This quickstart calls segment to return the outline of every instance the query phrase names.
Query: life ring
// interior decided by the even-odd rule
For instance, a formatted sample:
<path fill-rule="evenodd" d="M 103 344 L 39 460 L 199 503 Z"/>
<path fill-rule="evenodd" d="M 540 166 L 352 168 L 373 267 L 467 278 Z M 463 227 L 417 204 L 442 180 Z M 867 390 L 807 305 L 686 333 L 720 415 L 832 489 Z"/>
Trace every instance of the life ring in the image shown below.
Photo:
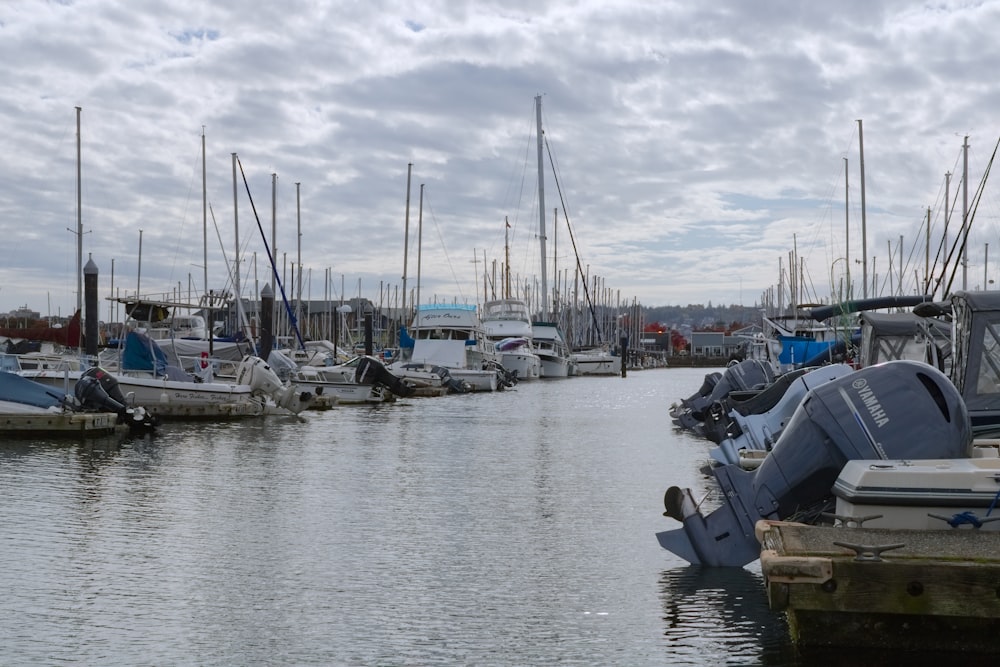
<path fill-rule="evenodd" d="M 199 362 L 201 370 L 205 370 L 209 365 L 208 356 L 208 351 L 202 351 L 200 355 L 200 360 Z"/>

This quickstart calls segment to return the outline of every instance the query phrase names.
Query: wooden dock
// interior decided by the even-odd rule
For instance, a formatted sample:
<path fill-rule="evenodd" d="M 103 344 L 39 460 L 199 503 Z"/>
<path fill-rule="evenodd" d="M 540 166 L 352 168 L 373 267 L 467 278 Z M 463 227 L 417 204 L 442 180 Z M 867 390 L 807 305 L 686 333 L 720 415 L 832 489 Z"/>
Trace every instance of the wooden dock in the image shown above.
<path fill-rule="evenodd" d="M 50 414 L 0 414 L 0 435 L 7 437 L 17 436 L 24 437 L 60 437 L 99 436 L 112 434 L 127 429 L 118 423 L 118 415 L 110 412 L 94 413 L 54 412 Z"/>
<path fill-rule="evenodd" d="M 901 530 L 818 526 L 766 520 L 757 523 L 756 534 L 762 546 L 761 563 L 771 609 L 786 612 L 792 641 L 802 646 L 873 648 L 908 651 L 931 650 L 978 653 L 1000 653 L 1000 531 L 965 528 L 946 530 Z"/>

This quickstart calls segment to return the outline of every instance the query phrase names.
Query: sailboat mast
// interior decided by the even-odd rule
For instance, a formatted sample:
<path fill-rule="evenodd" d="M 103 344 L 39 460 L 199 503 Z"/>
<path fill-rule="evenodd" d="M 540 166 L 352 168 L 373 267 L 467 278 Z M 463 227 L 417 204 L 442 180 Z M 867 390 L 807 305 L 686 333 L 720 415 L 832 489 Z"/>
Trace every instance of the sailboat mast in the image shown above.
<path fill-rule="evenodd" d="M 237 154 L 232 152 L 233 178 L 234 214 L 235 246 L 235 256 L 233 265 L 234 269 L 233 274 L 233 282 L 235 298 L 241 303 L 240 276 L 240 251 L 239 236 L 238 213 L 238 192 L 237 169 Z"/>
<path fill-rule="evenodd" d="M 561 297 L 558 267 L 558 208 L 553 208 L 553 276 L 555 284 L 552 300 L 553 306 L 553 316 L 555 317 L 559 311 L 559 301 Z"/>
<path fill-rule="evenodd" d="M 845 247 L 846 297 L 849 300 L 852 296 L 850 274 L 850 230 L 849 207 L 849 179 L 848 158 L 844 156 L 845 176 Z M 845 298 L 842 292 L 841 299 Z"/>
<path fill-rule="evenodd" d="M 504 282 L 502 298 L 511 298 L 510 281 L 510 263 L 509 240 L 509 234 L 510 226 L 508 218 L 505 215 L 505 255 L 504 278 Z"/>
<path fill-rule="evenodd" d="M 277 261 L 279 256 L 277 252 L 276 241 L 276 209 L 277 187 L 277 175 L 273 171 L 272 176 L 272 209 L 271 232 L 271 258 L 272 268 L 275 279 L 274 287 L 276 292 L 279 286 L 278 281 Z M 276 298 L 272 304 L 272 315 L 273 331 L 278 332 L 285 333 L 280 323 L 284 318 L 279 306 Z"/>
<path fill-rule="evenodd" d="M 297 260 L 298 270 L 297 274 L 296 315 L 296 322 L 297 324 L 301 321 L 302 299 L 302 275 L 301 244 L 302 233 L 301 232 L 301 212 L 300 189 L 300 182 L 296 182 L 296 202 L 297 224 Z"/>
<path fill-rule="evenodd" d="M 543 320 L 548 320 L 548 292 L 546 268 L 546 243 L 545 220 L 544 185 L 543 150 L 543 134 L 541 117 L 541 95 L 537 95 L 535 99 L 536 105 L 536 126 L 538 173 L 538 205 L 540 218 L 539 223 L 539 231 L 541 262 L 541 311 Z"/>
<path fill-rule="evenodd" d="M 207 200 L 207 182 L 206 159 L 206 145 L 205 128 L 203 125 L 201 138 L 202 158 L 202 173 L 203 207 L 203 277 L 204 281 L 203 285 L 203 306 L 207 308 L 209 304 L 204 301 L 208 294 L 207 241 L 207 219 L 208 215 Z"/>
<path fill-rule="evenodd" d="M 969 230 L 968 212 L 968 152 L 969 146 L 968 139 L 968 135 L 965 135 L 963 143 L 963 177 L 962 181 L 963 209 L 962 226 L 960 234 L 962 246 L 961 258 L 963 270 L 963 277 L 962 286 L 963 290 L 967 289 L 968 255 L 968 246 L 967 242 Z"/>
<path fill-rule="evenodd" d="M 412 164 L 408 162 L 404 226 L 404 262 L 402 280 L 402 288 L 401 315 L 403 319 L 403 325 L 407 325 L 406 318 L 407 273 L 408 254 L 409 219 Z"/>
<path fill-rule="evenodd" d="M 422 216 L 423 200 L 424 184 L 420 184 L 418 211 L 418 240 L 417 259 L 416 294 L 414 306 L 419 308 L 420 298 L 421 266 L 422 250 Z"/>
<path fill-rule="evenodd" d="M 76 106 L 77 143 L 77 256 L 77 312 L 82 313 L 82 240 L 83 236 L 82 221 L 82 183 L 81 160 L 81 107 Z M 81 327 L 77 344 L 79 353 L 82 346 L 83 327 Z"/>
<path fill-rule="evenodd" d="M 863 279 L 863 297 L 868 298 L 867 245 L 866 218 L 865 193 L 865 175 L 863 145 L 863 133 L 862 120 L 858 118 L 860 176 L 861 182 L 860 187 L 862 230 L 862 257 Z"/>

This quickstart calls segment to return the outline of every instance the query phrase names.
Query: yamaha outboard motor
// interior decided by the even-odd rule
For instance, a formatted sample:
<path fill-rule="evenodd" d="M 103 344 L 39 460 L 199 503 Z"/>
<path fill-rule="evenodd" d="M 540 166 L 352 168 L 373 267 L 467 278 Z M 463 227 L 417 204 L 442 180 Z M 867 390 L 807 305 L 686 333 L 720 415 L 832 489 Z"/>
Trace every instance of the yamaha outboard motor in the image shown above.
<path fill-rule="evenodd" d="M 708 398 L 722 377 L 722 374 L 718 372 L 713 372 L 705 375 L 701 387 L 693 394 L 687 398 L 679 401 L 671 406 L 670 414 L 676 421 L 682 415 L 690 412 L 693 406 L 700 404 Z"/>
<path fill-rule="evenodd" d="M 751 473 L 729 464 L 712 470 L 721 488 L 724 504 L 706 517 L 700 513 L 690 490 L 671 487 L 664 496 L 665 515 L 683 522 L 683 528 L 656 533 L 662 546 L 693 564 L 741 567 L 759 558 L 760 548 L 753 529 L 759 519 L 786 519 L 831 497 L 833 485 L 846 462 L 855 459 L 908 459 L 959 458 L 969 456 L 972 438 L 969 413 L 957 389 L 944 374 L 929 365 L 914 361 L 898 360 L 866 368 L 811 389 L 803 399 L 766 459 Z"/>
<path fill-rule="evenodd" d="M 786 385 L 780 400 L 769 410 L 761 414 L 743 415 L 736 409 L 731 410 L 729 416 L 731 420 L 728 429 L 730 436 L 719 442 L 719 446 L 711 450 L 711 457 L 721 464 L 739 464 L 739 450 L 744 449 L 765 451 L 771 449 L 790 420 L 798 406 L 809 391 L 824 383 L 829 382 L 853 373 L 853 369 L 845 364 L 833 364 L 811 369 L 809 373 L 792 371 L 782 376 L 798 374 L 790 385 Z M 776 381 L 771 387 L 777 387 L 780 383 Z M 772 391 L 770 387 L 761 393 Z"/>
<path fill-rule="evenodd" d="M 679 414 L 675 415 L 675 423 L 683 427 L 698 431 L 700 424 L 704 419 L 708 408 L 714 403 L 724 398 L 734 391 L 745 391 L 753 389 L 760 389 L 774 381 L 774 375 L 769 365 L 760 361 L 752 359 L 730 364 L 708 396 L 700 396 L 692 400 L 682 401 L 687 409 L 687 415 Z"/>
<path fill-rule="evenodd" d="M 802 368 L 786 372 L 779 376 L 762 390 L 746 392 L 732 392 L 726 397 L 712 404 L 706 412 L 702 426 L 702 435 L 707 439 L 718 444 L 739 434 L 739 427 L 732 419 L 737 415 L 758 415 L 772 410 L 784 397 L 790 387 L 799 378 L 814 368 Z M 739 394 L 748 394 L 741 398 Z"/>
<path fill-rule="evenodd" d="M 408 397 L 415 393 L 415 389 L 409 385 L 401 378 L 391 373 L 382 362 L 371 356 L 361 356 L 355 374 L 355 381 L 359 384 L 384 386 L 393 394 L 400 397 Z"/>

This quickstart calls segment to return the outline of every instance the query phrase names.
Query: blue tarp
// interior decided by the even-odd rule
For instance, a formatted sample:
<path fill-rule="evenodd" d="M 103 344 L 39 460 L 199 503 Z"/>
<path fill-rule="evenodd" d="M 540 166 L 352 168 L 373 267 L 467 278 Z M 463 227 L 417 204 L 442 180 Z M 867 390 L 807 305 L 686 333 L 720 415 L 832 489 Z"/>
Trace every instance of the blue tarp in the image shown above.
<path fill-rule="evenodd" d="M 408 333 L 405 326 L 401 326 L 399 334 L 399 348 L 414 348 L 414 340 Z"/>
<path fill-rule="evenodd" d="M 22 404 L 44 408 L 57 407 L 62 405 L 65 394 L 61 391 L 15 374 L 8 372 L 0 372 L 0 399 Z"/>
<path fill-rule="evenodd" d="M 800 365 L 807 360 L 811 360 L 829 351 L 836 341 L 817 341 L 811 338 L 784 336 L 778 336 L 782 346 L 778 359 L 780 363 L 785 364 Z"/>
<path fill-rule="evenodd" d="M 162 375 L 166 372 L 167 362 L 165 354 L 147 335 L 132 330 L 127 334 L 122 355 L 122 370 L 130 370 L 153 371 L 157 375 Z"/>

